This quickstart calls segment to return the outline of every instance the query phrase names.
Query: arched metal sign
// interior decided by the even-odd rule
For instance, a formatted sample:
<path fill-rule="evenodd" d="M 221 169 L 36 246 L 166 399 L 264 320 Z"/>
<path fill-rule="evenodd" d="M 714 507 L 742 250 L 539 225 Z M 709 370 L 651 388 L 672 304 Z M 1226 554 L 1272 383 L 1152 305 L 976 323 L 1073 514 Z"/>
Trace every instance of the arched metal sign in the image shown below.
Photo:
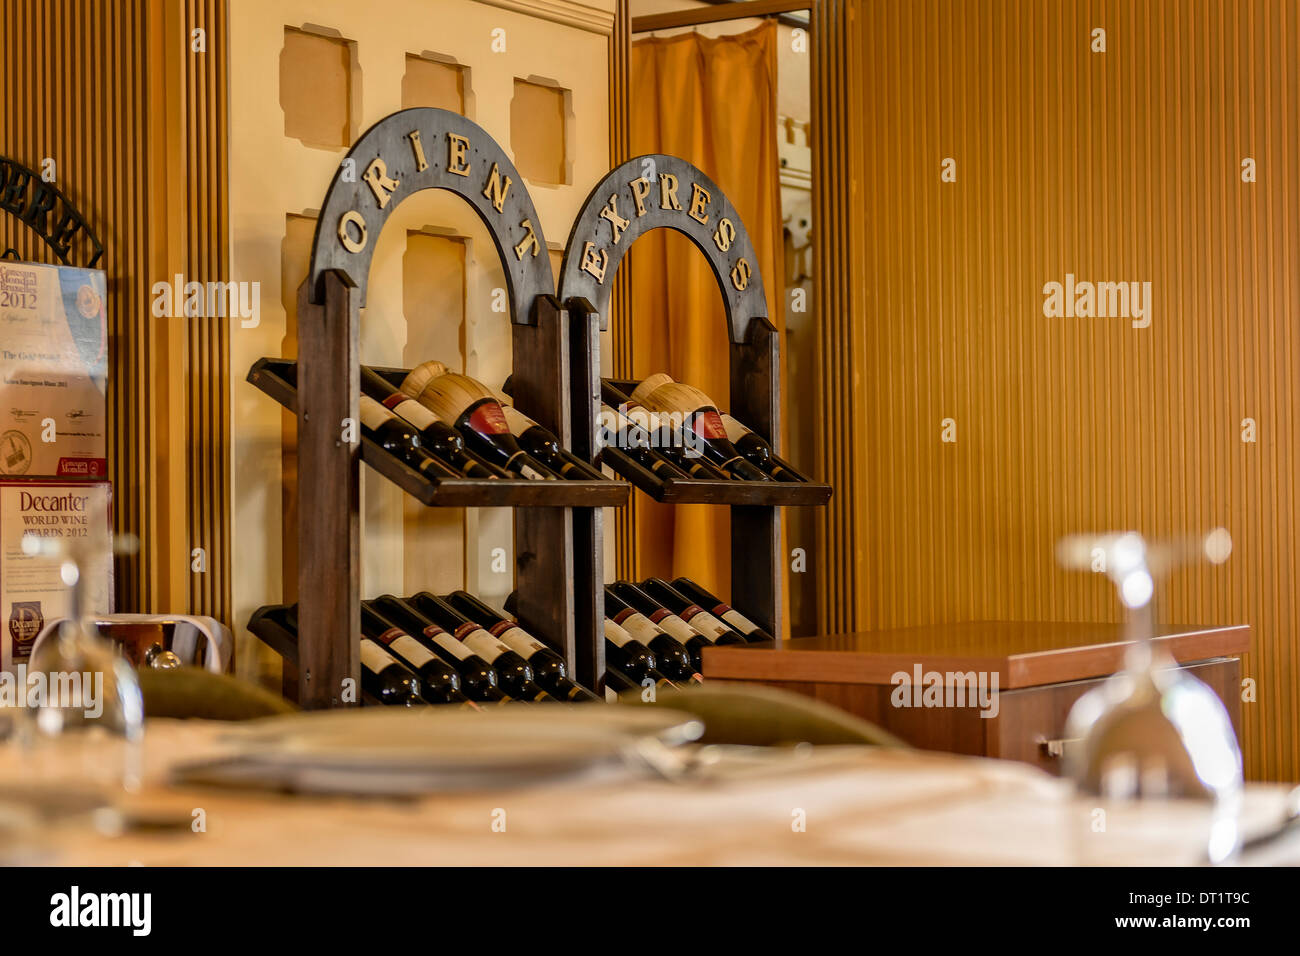
<path fill-rule="evenodd" d="M 53 183 L 45 182 L 39 174 L 14 160 L 0 156 L 0 209 L 12 214 L 35 232 L 62 264 L 96 268 L 103 253 L 103 247 L 82 215 Z M 74 247 L 85 246 L 86 258 L 80 263 L 71 261 Z"/>
<path fill-rule="evenodd" d="M 627 161 L 610 172 L 590 193 L 579 214 L 568 239 L 560 279 L 560 297 L 564 302 L 585 298 L 600 315 L 602 329 L 607 326 L 607 311 L 614 275 L 627 248 L 639 237 L 654 228 L 672 228 L 686 235 L 705 255 L 717 280 L 725 302 L 731 342 L 745 343 L 751 319 L 767 316 L 767 306 L 755 251 L 739 216 L 723 191 L 697 168 L 679 157 L 650 153 Z"/>
<path fill-rule="evenodd" d="M 335 269 L 347 285 L 358 289 L 359 305 L 364 305 L 370 263 L 378 236 L 390 213 L 411 194 L 429 188 L 445 189 L 460 195 L 476 210 L 492 237 L 504 267 L 514 322 L 530 325 L 532 307 L 539 295 L 554 293 L 554 280 L 541 224 L 525 184 L 505 152 L 485 130 L 457 113 L 435 108 L 414 108 L 392 113 L 368 129 L 348 153 L 328 189 L 314 239 L 309 280 L 312 302 L 324 303 L 322 275 Z"/>

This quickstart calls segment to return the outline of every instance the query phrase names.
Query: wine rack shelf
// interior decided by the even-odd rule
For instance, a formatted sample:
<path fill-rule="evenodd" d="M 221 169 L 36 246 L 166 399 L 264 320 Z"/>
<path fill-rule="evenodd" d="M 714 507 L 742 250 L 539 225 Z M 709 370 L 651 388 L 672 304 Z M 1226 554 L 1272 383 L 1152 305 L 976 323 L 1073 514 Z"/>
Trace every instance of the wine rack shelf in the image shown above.
<path fill-rule="evenodd" d="M 361 440 L 361 457 L 365 463 L 427 506 L 463 507 L 530 506 L 568 507 L 619 506 L 626 503 L 630 491 L 626 482 L 611 480 L 559 480 L 537 481 L 523 479 L 429 478 L 363 436 Z M 288 371 L 295 363 L 291 359 L 261 358 L 252 367 L 246 379 L 290 411 L 297 412 L 297 389 Z M 385 368 L 375 370 L 398 386 L 409 370 Z"/>
<path fill-rule="evenodd" d="M 297 415 L 298 449 L 299 497 L 297 595 L 299 637 L 293 645 L 278 636 L 262 637 L 286 659 L 286 680 L 305 709 L 342 706 L 341 690 L 360 676 L 361 565 L 360 466 L 362 461 L 429 506 L 514 506 L 514 613 L 521 626 L 565 659 L 571 672 L 583 684 L 594 687 L 603 669 L 603 623 L 592 593 L 603 570 L 598 549 L 575 546 L 575 537 L 589 541 L 583 529 L 598 528 L 601 507 L 626 503 L 630 490 L 622 481 L 432 479 L 417 473 L 363 437 L 358 446 L 340 441 L 341 422 L 360 419 L 360 315 L 365 303 L 371 257 L 387 217 L 409 196 L 425 189 L 449 190 L 473 208 L 490 235 L 506 275 L 513 359 L 514 405 L 572 452 L 570 394 L 584 394 L 600 386 L 587 362 L 571 367 L 571 354 L 587 354 L 592 328 L 576 328 L 558 300 L 540 219 L 522 177 L 507 154 L 479 125 L 451 111 L 419 107 L 390 114 L 359 137 L 331 181 L 318 218 L 308 273 L 297 293 L 298 374 L 292 387 L 285 360 L 261 359 L 247 376 L 254 385 Z M 378 169 L 380 178 L 343 175 L 354 163 L 357 169 Z"/>
<path fill-rule="evenodd" d="M 643 492 L 658 501 L 672 503 L 698 503 L 724 505 L 745 505 L 779 507 L 824 505 L 830 498 L 833 491 L 829 485 L 808 481 L 790 482 L 778 481 L 764 482 L 726 479 L 662 478 L 617 447 L 607 446 L 602 450 L 602 462 Z M 637 382 L 606 379 L 607 383 L 625 396 L 631 394 Z"/>
<path fill-rule="evenodd" d="M 272 606 L 255 611 L 249 628 L 283 656 L 300 704 L 308 709 L 343 705 L 341 690 L 360 675 L 361 570 L 360 467 L 362 461 L 428 506 L 514 507 L 514 592 L 510 608 L 519 625 L 563 658 L 578 683 L 597 689 L 605 674 L 603 508 L 628 503 L 631 484 L 658 501 L 707 503 L 731 507 L 731 603 L 768 633 L 781 634 L 783 570 L 781 507 L 825 504 L 831 488 L 814 482 L 661 479 L 615 448 L 604 462 L 628 481 L 432 478 L 416 471 L 364 436 L 358 446 L 341 441 L 341 422 L 360 419 L 360 326 L 371 257 L 386 219 L 411 193 L 432 188 L 453 192 L 472 207 L 486 226 L 505 270 L 512 341 L 511 399 L 517 410 L 554 435 L 565 450 L 588 464 L 600 455 L 596 427 L 602 399 L 599 347 L 615 273 L 629 244 L 652 228 L 672 228 L 686 235 L 707 258 L 726 304 L 731 414 L 770 446 L 780 433 L 779 334 L 768 318 L 755 250 L 735 209 L 720 188 L 691 164 L 667 155 L 639 156 L 611 170 L 589 195 L 568 236 L 557 296 L 541 222 L 522 178 L 500 145 L 467 118 L 445 110 L 418 108 L 393 113 L 359 136 L 347 157 L 378 175 L 344 177 L 342 163 L 321 205 L 308 275 L 297 292 L 298 360 L 259 359 L 247 380 L 297 416 L 299 492 L 297 595 L 297 636 L 271 624 Z M 378 372 L 397 386 L 407 372 L 386 368 Z"/>
<path fill-rule="evenodd" d="M 733 204 L 722 190 L 698 168 L 675 156 L 653 154 L 633 157 L 612 170 L 591 190 L 571 229 L 560 273 L 559 292 L 575 334 L 572 365 L 599 369 L 599 331 L 605 331 L 614 279 L 629 247 L 646 232 L 667 227 L 685 235 L 706 258 L 724 301 L 728 333 L 729 413 L 772 447 L 780 434 L 779 333 L 767 317 L 767 304 L 754 246 Z M 831 486 L 815 482 L 662 479 L 617 448 L 595 448 L 602 398 L 601 381 L 598 375 L 574 386 L 572 403 L 574 451 L 591 460 L 600 452 L 602 462 L 650 497 L 662 502 L 710 504 L 731 507 L 731 603 L 771 634 L 781 635 L 785 560 L 782 548 L 782 506 L 823 506 L 832 496 Z M 576 550 L 600 555 L 603 544 L 600 512 L 592 511 L 587 517 L 574 516 Z M 614 381 L 617 390 L 630 394 L 636 383 Z M 597 592 L 592 599 L 603 617 L 603 595 Z"/>

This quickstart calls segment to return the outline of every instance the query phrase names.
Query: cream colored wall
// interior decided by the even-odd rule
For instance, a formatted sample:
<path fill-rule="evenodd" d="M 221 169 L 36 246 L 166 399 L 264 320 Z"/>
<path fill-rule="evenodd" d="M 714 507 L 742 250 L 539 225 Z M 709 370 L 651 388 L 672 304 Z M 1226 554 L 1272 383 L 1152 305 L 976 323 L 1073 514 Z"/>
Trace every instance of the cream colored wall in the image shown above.
<path fill-rule="evenodd" d="M 277 96 L 284 26 L 339 35 L 356 44 L 353 109 L 358 133 L 400 107 L 407 53 L 445 55 L 468 67 L 467 113 L 512 155 L 510 105 L 516 78 L 537 77 L 571 91 L 570 184 L 529 186 L 550 247 L 559 248 L 588 189 L 608 168 L 608 38 L 615 0 L 493 0 L 492 4 L 470 0 L 387 0 L 381 5 L 322 0 L 230 0 L 230 170 L 232 279 L 261 283 L 260 325 L 231 330 L 233 604 L 241 674 L 266 677 L 278 673 L 278 660 L 242 628 L 256 606 L 281 601 L 284 590 L 282 523 L 282 418 L 279 406 L 244 380 L 257 357 L 280 354 L 289 318 L 283 303 L 293 301 L 293 290 L 280 289 L 286 214 L 314 214 L 346 150 L 311 147 L 284 136 L 284 118 Z M 403 269 L 408 230 L 422 231 L 465 240 L 463 355 L 454 335 L 437 357 L 497 386 L 511 368 L 507 317 L 491 311 L 492 292 L 505 284 L 491 241 L 468 205 L 450 194 L 428 190 L 409 199 L 391 216 L 376 245 L 362 325 L 362 361 L 394 365 L 411 360 L 405 291 L 412 286 Z M 437 537 L 426 553 L 414 532 L 424 521 L 396 487 L 363 470 L 363 598 L 385 590 L 408 591 L 432 569 L 429 553 L 439 553 L 437 572 L 445 580 L 447 537 Z M 511 568 L 511 515 L 505 510 L 463 512 L 463 526 L 426 533 L 465 537 L 464 584 L 490 600 L 502 600 L 511 588 L 510 577 L 491 572 L 492 549 L 504 548 Z M 494 40 L 503 38 L 505 51 L 494 51 Z"/>

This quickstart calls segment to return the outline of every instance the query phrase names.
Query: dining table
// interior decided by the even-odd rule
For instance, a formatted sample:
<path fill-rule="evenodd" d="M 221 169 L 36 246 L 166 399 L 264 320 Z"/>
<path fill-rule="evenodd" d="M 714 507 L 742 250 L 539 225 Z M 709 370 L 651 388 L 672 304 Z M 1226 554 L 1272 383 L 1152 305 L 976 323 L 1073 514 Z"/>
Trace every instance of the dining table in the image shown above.
<path fill-rule="evenodd" d="M 102 826 L 93 815 L 53 820 L 10 848 L 8 862 L 84 866 L 408 865 L 689 866 L 754 865 L 1033 865 L 1209 865 L 1226 835 L 1234 844 L 1281 832 L 1234 861 L 1267 864 L 1300 862 L 1300 837 L 1283 829 L 1292 793 L 1284 784 L 1248 783 L 1233 807 L 1188 800 L 1111 802 L 1076 792 L 1073 784 L 1023 763 L 916 750 L 851 745 L 761 748 L 687 744 L 667 767 L 635 760 L 549 779 L 398 797 L 318 794 L 180 782 L 174 770 L 179 764 L 220 757 L 232 747 L 230 723 L 152 718 L 145 725 L 141 785 L 121 799 L 117 826 Z M 5 804 L 4 788 L 24 779 L 25 755 L 13 741 L 0 745 L 0 812 Z"/>

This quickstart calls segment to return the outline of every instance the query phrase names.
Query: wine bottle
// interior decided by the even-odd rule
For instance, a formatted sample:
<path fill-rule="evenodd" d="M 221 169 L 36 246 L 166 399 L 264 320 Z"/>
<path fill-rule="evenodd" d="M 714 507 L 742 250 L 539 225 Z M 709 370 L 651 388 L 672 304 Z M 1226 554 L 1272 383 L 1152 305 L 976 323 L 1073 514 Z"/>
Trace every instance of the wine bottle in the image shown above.
<path fill-rule="evenodd" d="M 683 479 L 690 477 L 689 473 L 679 467 L 670 459 L 657 453 L 651 446 L 648 433 L 638 425 L 627 418 L 607 403 L 602 403 L 600 440 L 602 461 L 611 464 L 621 456 L 626 456 L 665 480 L 670 478 Z"/>
<path fill-rule="evenodd" d="M 360 639 L 360 655 L 362 686 L 364 692 L 382 704 L 409 707 L 422 706 L 426 703 L 420 695 L 421 689 L 418 677 L 404 666 L 381 644 L 363 635 Z M 283 628 L 300 640 L 297 604 L 283 607 Z"/>
<path fill-rule="evenodd" d="M 553 698 L 536 682 L 532 667 L 506 644 L 475 623 L 468 620 L 445 601 L 428 591 L 422 591 L 405 600 L 417 611 L 444 628 L 487 662 L 497 673 L 501 689 L 511 697 L 521 700 L 547 700 Z"/>
<path fill-rule="evenodd" d="M 676 685 L 658 669 L 655 656 L 646 645 L 635 639 L 621 626 L 607 617 L 604 622 L 604 631 L 606 639 L 606 658 L 608 667 L 622 671 L 638 683 L 648 678 L 661 686 L 672 687 Z"/>
<path fill-rule="evenodd" d="M 674 379 L 666 373 L 660 372 L 648 376 L 635 386 L 629 397 L 634 403 L 644 406 L 646 397 L 663 384 L 673 383 Z"/>
<path fill-rule="evenodd" d="M 361 679 L 363 691 L 383 704 L 409 707 L 420 706 L 427 702 L 421 695 L 421 687 L 418 677 L 404 666 L 387 650 L 380 643 L 363 636 L 360 641 Z"/>
<path fill-rule="evenodd" d="M 361 395 L 360 400 L 360 413 L 363 435 L 374 441 L 383 449 L 426 476 L 434 478 L 451 477 L 460 477 L 459 473 L 429 454 L 421 445 L 419 437 L 414 426 L 404 421 L 379 402 L 367 395 Z"/>
<path fill-rule="evenodd" d="M 624 395 L 608 382 L 602 381 L 603 412 L 607 410 L 627 443 L 654 450 L 692 478 L 699 480 L 722 480 L 735 477 L 712 466 L 700 455 L 688 454 L 679 431 L 660 419 L 653 411 Z"/>
<path fill-rule="evenodd" d="M 438 418 L 424 406 L 401 391 L 372 369 L 363 365 L 360 371 L 362 393 L 374 399 L 417 429 L 422 447 L 433 456 L 459 470 L 463 476 L 477 478 L 508 477 L 504 470 L 477 460 L 466 452 L 461 434 Z"/>
<path fill-rule="evenodd" d="M 420 678 L 419 696 L 431 704 L 467 702 L 468 698 L 461 692 L 459 674 L 403 630 L 376 612 L 369 602 L 361 602 L 361 631 L 365 637 L 381 645 L 395 658 Z"/>
<path fill-rule="evenodd" d="M 754 481 L 772 481 L 771 477 L 748 461 L 729 440 L 716 405 L 701 391 L 689 385 L 671 382 L 660 386 L 644 398 L 644 402 L 651 411 L 682 415 L 684 424 L 699 440 L 704 454 L 721 467 L 745 480 Z"/>
<path fill-rule="evenodd" d="M 619 693 L 631 690 L 639 690 L 641 686 L 629 676 L 616 668 L 607 666 L 604 676 L 604 688 Z"/>
<path fill-rule="evenodd" d="M 670 678 L 699 681 L 701 648 L 709 643 L 703 635 L 648 598 L 629 582 L 619 581 L 606 587 L 606 615 L 654 653 L 660 670 Z"/>
<path fill-rule="evenodd" d="M 603 475 L 593 467 L 563 448 L 555 435 L 510 405 L 503 405 L 502 409 L 507 425 L 524 449 L 563 478 L 571 480 L 603 480 Z"/>
<path fill-rule="evenodd" d="M 441 362 L 431 360 L 422 363 L 411 370 L 404 379 L 400 386 L 401 391 L 413 399 L 418 400 L 419 394 L 428 381 L 447 372 L 447 367 Z"/>
<path fill-rule="evenodd" d="M 556 477 L 551 471 L 522 449 L 508 427 L 500 402 L 490 390 L 473 379 L 458 373 L 447 372 L 428 380 L 418 395 L 418 401 L 444 421 L 452 424 L 465 436 L 465 440 L 478 455 L 495 464 L 529 479 L 540 480 Z"/>
<path fill-rule="evenodd" d="M 370 602 L 376 611 L 400 628 L 456 670 L 460 678 L 461 691 L 471 700 L 488 703 L 504 702 L 507 696 L 499 689 L 497 673 L 483 659 L 450 635 L 442 628 L 391 594 L 385 594 Z"/>
<path fill-rule="evenodd" d="M 753 464 L 766 472 L 779 481 L 796 482 L 807 481 L 786 462 L 777 456 L 768 442 L 729 414 L 724 413 L 720 416 L 728 438 L 737 449 Z"/>
<path fill-rule="evenodd" d="M 499 613 L 473 595 L 463 590 L 458 590 L 447 595 L 444 600 L 466 618 L 482 626 L 525 660 L 532 669 L 537 683 L 556 698 L 569 701 L 587 701 L 599 699 L 589 691 L 568 677 L 565 658 L 542 643 L 512 620 Z"/>
<path fill-rule="evenodd" d="M 732 626 L 752 643 L 772 641 L 776 640 L 771 634 L 753 622 L 731 606 L 722 601 L 699 585 L 685 577 L 678 577 L 672 582 L 672 586 L 688 598 L 706 608 L 714 615 Z"/>
<path fill-rule="evenodd" d="M 657 578 L 649 578 L 641 583 L 640 588 L 650 598 L 674 613 L 716 644 L 743 644 L 747 641 L 742 634 L 710 612 L 696 604 L 664 580 Z"/>

